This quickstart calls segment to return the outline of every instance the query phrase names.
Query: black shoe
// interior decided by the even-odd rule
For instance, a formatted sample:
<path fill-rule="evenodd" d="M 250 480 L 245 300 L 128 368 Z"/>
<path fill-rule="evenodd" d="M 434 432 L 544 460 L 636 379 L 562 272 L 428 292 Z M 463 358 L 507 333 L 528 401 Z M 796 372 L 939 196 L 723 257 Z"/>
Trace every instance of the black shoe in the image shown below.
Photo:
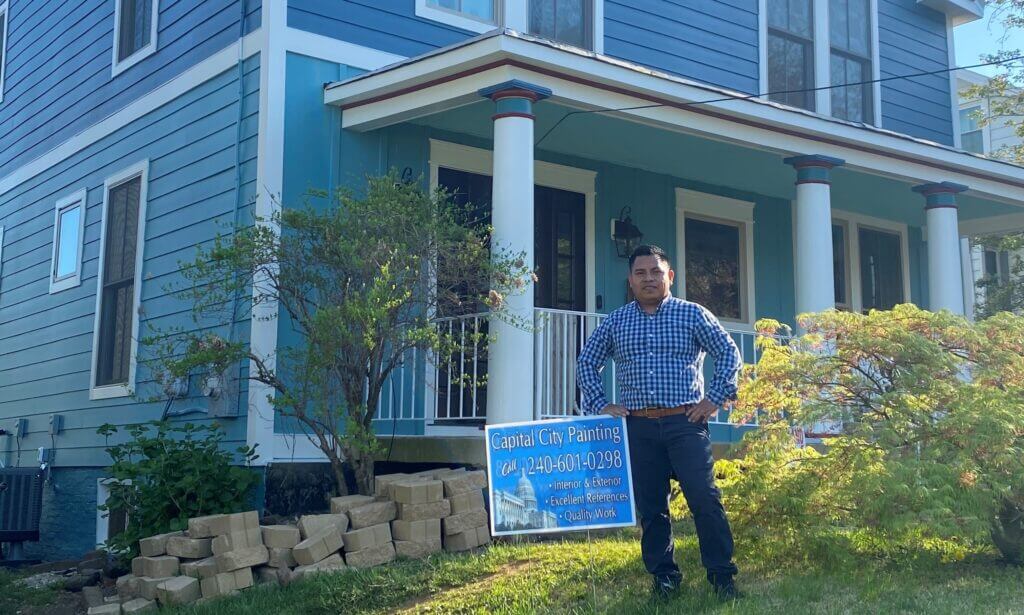
<path fill-rule="evenodd" d="M 668 599 L 680 588 L 680 580 L 672 577 L 654 577 L 652 592 L 652 596 L 661 599 Z"/>
<path fill-rule="evenodd" d="M 723 602 L 733 601 L 745 597 L 736 587 L 735 584 L 732 580 L 727 580 L 729 581 L 713 584 L 714 590 L 718 598 Z"/>

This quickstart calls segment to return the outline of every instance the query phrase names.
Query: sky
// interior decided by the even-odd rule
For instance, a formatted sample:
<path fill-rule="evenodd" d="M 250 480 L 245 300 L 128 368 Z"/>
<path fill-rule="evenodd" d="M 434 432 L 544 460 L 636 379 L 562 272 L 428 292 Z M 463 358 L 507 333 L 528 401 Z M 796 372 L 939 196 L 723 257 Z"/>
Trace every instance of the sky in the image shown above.
<path fill-rule="evenodd" d="M 1024 31 L 1017 29 L 1011 31 L 1006 39 L 1002 40 L 1006 34 L 998 15 L 993 19 L 992 8 L 988 7 L 984 18 L 957 27 L 954 31 L 955 48 L 957 65 L 962 66 L 972 65 L 982 62 L 979 55 L 997 52 L 1001 49 L 1019 49 L 1024 51 Z M 991 76 L 996 73 L 998 67 L 983 67 L 972 70 Z"/>

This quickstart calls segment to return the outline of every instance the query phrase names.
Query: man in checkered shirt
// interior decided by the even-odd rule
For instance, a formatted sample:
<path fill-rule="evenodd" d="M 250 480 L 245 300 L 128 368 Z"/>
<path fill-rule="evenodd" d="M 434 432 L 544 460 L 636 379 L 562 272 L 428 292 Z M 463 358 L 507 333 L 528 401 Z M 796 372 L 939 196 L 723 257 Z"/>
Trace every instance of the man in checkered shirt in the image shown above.
<path fill-rule="evenodd" d="M 733 561 L 733 539 L 714 477 L 708 419 L 724 403 L 735 398 L 737 375 L 743 361 L 734 341 L 711 312 L 701 305 L 672 297 L 670 290 L 675 276 L 664 250 L 655 246 L 639 246 L 630 257 L 628 282 L 636 300 L 612 312 L 588 339 L 578 359 L 577 372 L 585 413 L 626 417 L 634 490 L 642 528 L 641 551 L 646 569 L 654 576 L 654 593 L 665 598 L 678 589 L 682 577 L 673 557 L 674 551 L 668 504 L 670 476 L 676 476 L 694 518 L 702 560 L 709 581 L 723 600 L 739 596 L 732 579 L 738 570 Z M 600 373 L 609 357 L 615 361 L 621 405 L 608 403 Z M 704 393 L 703 364 L 706 353 L 715 360 L 714 377 Z"/>

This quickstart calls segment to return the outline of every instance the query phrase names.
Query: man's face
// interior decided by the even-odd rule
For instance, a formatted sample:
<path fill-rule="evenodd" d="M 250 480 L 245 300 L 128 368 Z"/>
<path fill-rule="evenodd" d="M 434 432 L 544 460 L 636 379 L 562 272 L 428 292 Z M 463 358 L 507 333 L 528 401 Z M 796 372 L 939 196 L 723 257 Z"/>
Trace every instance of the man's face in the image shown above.
<path fill-rule="evenodd" d="M 628 282 L 635 297 L 642 302 L 648 302 L 659 301 L 669 294 L 669 290 L 674 279 L 674 272 L 669 267 L 667 263 L 654 256 L 640 256 L 635 260 L 629 275 Z"/>

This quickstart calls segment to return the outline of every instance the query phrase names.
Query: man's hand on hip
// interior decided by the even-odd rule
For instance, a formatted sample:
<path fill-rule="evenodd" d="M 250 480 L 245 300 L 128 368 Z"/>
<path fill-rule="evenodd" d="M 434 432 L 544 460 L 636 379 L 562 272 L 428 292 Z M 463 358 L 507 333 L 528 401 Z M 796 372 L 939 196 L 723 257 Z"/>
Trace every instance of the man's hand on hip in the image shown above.
<path fill-rule="evenodd" d="M 717 406 L 706 398 L 690 408 L 683 414 L 692 422 L 697 423 L 702 423 L 707 422 L 710 417 L 718 410 Z"/>
<path fill-rule="evenodd" d="M 629 410 L 625 406 L 617 404 L 608 404 L 601 410 L 601 414 L 606 414 L 615 417 L 624 417 L 629 415 Z"/>

